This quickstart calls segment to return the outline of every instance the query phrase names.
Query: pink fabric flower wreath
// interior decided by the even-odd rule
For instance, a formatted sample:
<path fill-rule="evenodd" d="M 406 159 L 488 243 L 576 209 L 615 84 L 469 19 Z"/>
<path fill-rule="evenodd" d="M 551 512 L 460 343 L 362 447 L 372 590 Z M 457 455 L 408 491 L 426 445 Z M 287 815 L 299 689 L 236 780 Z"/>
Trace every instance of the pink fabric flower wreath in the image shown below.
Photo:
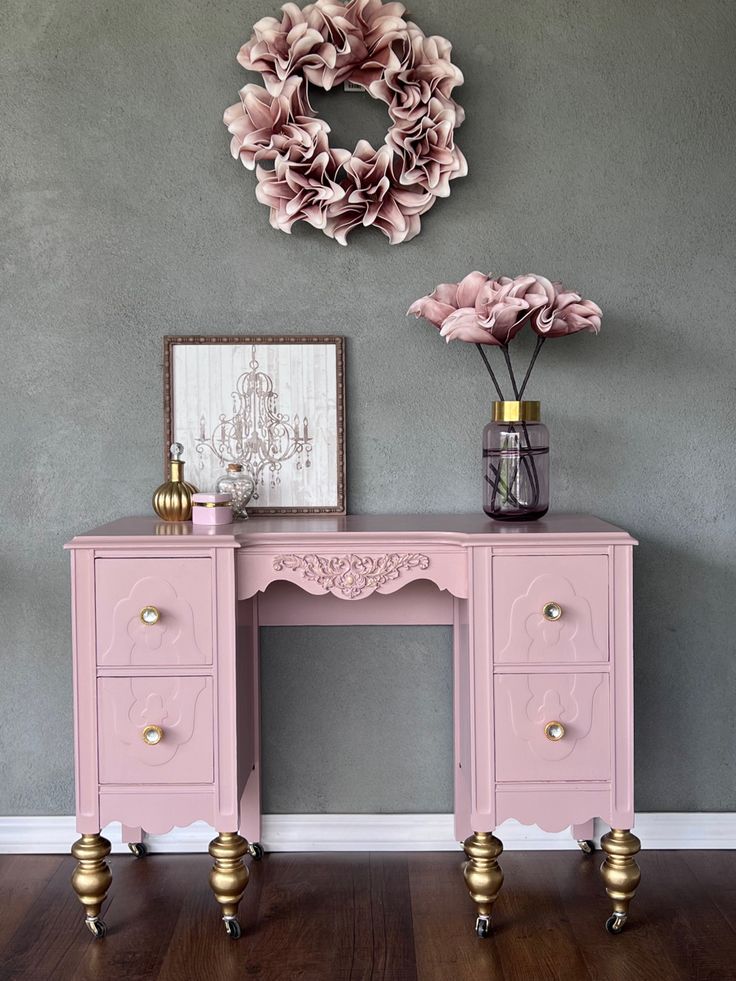
<path fill-rule="evenodd" d="M 444 37 L 427 37 L 414 22 L 406 21 L 404 4 L 379 0 L 318 0 L 302 8 L 293 3 L 283 4 L 281 20 L 268 16 L 255 23 L 253 37 L 241 48 L 237 59 L 244 68 L 261 73 L 265 87 L 249 83 L 240 92 L 240 102 L 224 111 L 224 122 L 231 135 L 231 155 L 257 174 L 257 199 L 269 207 L 272 226 L 288 233 L 296 221 L 306 222 L 346 246 L 348 234 L 358 226 L 376 226 L 394 245 L 410 240 L 420 232 L 420 216 L 430 209 L 437 198 L 450 195 L 449 181 L 467 174 L 467 162 L 454 141 L 454 132 L 465 116 L 450 94 L 464 80 L 461 71 L 450 61 L 451 45 Z M 327 124 L 316 116 L 308 101 L 309 83 L 327 90 L 348 80 L 363 86 L 373 97 L 387 103 L 391 124 L 383 146 L 376 149 L 362 139 L 353 151 L 329 148 Z"/>

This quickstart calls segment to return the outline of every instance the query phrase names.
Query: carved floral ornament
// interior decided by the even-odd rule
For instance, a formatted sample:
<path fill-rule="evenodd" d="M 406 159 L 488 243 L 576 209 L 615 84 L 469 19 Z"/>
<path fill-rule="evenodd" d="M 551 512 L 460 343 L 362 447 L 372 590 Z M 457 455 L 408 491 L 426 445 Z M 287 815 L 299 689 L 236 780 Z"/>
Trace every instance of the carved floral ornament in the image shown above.
<path fill-rule="evenodd" d="M 240 90 L 240 102 L 226 109 L 224 121 L 232 135 L 231 154 L 249 169 L 257 169 L 256 199 L 270 208 L 270 225 L 289 234 L 295 222 L 304 221 L 346 246 L 348 234 L 358 226 L 376 226 L 394 245 L 411 239 L 420 232 L 420 216 L 430 210 L 437 198 L 450 196 L 449 180 L 467 175 L 467 162 L 454 141 L 454 130 L 463 122 L 464 112 L 451 96 L 452 89 L 463 82 L 462 72 L 450 61 L 451 43 L 440 36 L 427 37 L 417 25 L 404 19 L 405 7 L 400 3 L 377 0 L 319 0 L 302 8 L 293 2 L 283 5 L 281 19 L 266 16 L 254 25 L 254 34 L 237 55 L 242 67 L 260 73 L 266 88 L 250 83 Z M 377 149 L 362 139 L 352 151 L 329 146 L 329 125 L 319 119 L 309 103 L 308 84 L 328 90 L 347 81 L 360 86 L 387 105 L 391 123 L 383 145 Z"/>
<path fill-rule="evenodd" d="M 305 580 L 316 583 L 326 591 L 340 593 L 347 598 L 355 598 L 364 593 L 369 594 L 389 582 L 398 579 L 402 571 L 413 569 L 426 570 L 430 564 L 428 556 L 417 553 L 392 553 L 375 556 L 361 556 L 354 553 L 340 556 L 325 556 L 314 554 L 290 554 L 277 556 L 273 562 L 274 571 L 289 570 L 300 573 Z"/>

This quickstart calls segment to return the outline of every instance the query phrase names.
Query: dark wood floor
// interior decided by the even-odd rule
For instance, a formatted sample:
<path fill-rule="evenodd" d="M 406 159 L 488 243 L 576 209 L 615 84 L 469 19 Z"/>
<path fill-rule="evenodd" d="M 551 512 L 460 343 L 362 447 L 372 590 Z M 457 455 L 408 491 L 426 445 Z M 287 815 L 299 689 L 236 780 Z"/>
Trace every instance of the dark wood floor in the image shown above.
<path fill-rule="evenodd" d="M 506 881 L 496 907 L 494 936 L 483 942 L 473 935 L 474 915 L 459 872 L 460 854 L 276 854 L 251 867 L 251 881 L 241 908 L 242 939 L 227 939 L 207 884 L 208 856 L 151 856 L 140 861 L 125 855 L 111 857 L 114 880 L 105 915 L 109 931 L 105 940 L 95 942 L 83 925 L 81 908 L 68 883 L 73 860 L 58 856 L 0 856 L 0 980 L 59 981 L 229 981 L 236 978 L 269 981 L 655 981 L 728 981 L 736 980 L 736 852 L 647 852 L 640 857 L 643 879 L 625 932 L 614 938 L 603 930 L 609 907 L 598 874 L 600 854 L 589 860 L 574 852 L 504 854 Z"/>

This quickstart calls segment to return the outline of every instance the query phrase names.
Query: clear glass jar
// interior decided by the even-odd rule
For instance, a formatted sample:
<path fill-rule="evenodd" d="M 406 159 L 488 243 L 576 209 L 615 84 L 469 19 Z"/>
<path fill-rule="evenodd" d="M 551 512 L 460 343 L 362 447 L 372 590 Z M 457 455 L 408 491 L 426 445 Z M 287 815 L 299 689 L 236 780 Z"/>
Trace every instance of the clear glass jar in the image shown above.
<path fill-rule="evenodd" d="M 483 436 L 483 506 L 485 513 L 496 520 L 519 521 L 537 520 L 547 513 L 549 505 L 549 432 L 540 420 L 540 403 L 536 401 L 498 401 L 493 403 L 493 420 L 485 426 Z"/>
<path fill-rule="evenodd" d="M 231 463 L 227 465 L 226 473 L 218 479 L 215 490 L 219 493 L 229 494 L 232 500 L 233 520 L 244 520 L 248 518 L 246 507 L 252 496 L 255 488 L 254 482 L 249 474 L 244 471 L 241 464 Z"/>

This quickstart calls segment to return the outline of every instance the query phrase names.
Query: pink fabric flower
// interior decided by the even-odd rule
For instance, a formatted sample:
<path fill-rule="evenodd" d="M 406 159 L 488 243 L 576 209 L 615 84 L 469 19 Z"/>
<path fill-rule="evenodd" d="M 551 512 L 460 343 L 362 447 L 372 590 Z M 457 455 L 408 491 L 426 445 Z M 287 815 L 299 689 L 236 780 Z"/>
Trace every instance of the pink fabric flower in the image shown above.
<path fill-rule="evenodd" d="M 452 340 L 461 340 L 466 342 L 493 345 L 501 345 L 502 341 L 498 338 L 494 332 L 480 324 L 474 307 L 465 307 L 457 310 L 445 319 L 441 326 L 440 334 L 448 343 Z"/>
<path fill-rule="evenodd" d="M 552 283 L 543 277 L 532 275 L 525 275 L 512 279 L 505 277 L 495 280 L 489 280 L 481 289 L 476 300 L 475 308 L 479 325 L 489 331 L 500 343 L 505 344 L 512 340 L 533 313 L 554 300 L 555 293 Z"/>
<path fill-rule="evenodd" d="M 361 31 L 354 21 L 348 17 L 348 8 L 343 3 L 332 0 L 318 0 L 303 9 L 310 27 L 316 29 L 321 35 L 335 49 L 335 62 L 333 67 L 326 63 L 322 66 L 305 66 L 305 75 L 310 81 L 326 90 L 340 84 L 350 76 L 357 65 L 361 64 L 369 53 Z"/>
<path fill-rule="evenodd" d="M 273 96 L 260 86 L 250 84 L 241 89 L 241 102 L 228 108 L 225 112 L 223 119 L 233 137 L 231 141 L 231 153 L 234 158 L 239 158 L 248 169 L 253 170 L 257 161 L 274 159 L 279 155 L 289 158 L 295 148 L 298 155 L 314 147 L 318 132 L 329 133 L 329 128 L 325 122 L 308 114 L 310 107 L 303 94 L 303 79 L 293 76 L 286 82 L 280 95 Z"/>
<path fill-rule="evenodd" d="M 270 222 L 273 227 L 289 233 L 294 223 L 302 220 L 317 228 L 325 230 L 329 208 L 344 197 L 345 193 L 337 177 L 338 170 L 351 157 L 348 151 L 329 148 L 326 134 L 320 130 L 316 137 L 314 146 L 307 147 L 298 159 L 293 152 L 290 160 L 277 155 L 274 170 L 267 170 L 259 165 L 256 170 L 258 181 L 256 196 L 258 201 L 270 207 Z"/>
<path fill-rule="evenodd" d="M 420 191 L 411 191 L 400 186 L 395 168 L 399 162 L 390 147 L 385 145 L 376 150 L 366 141 L 359 141 L 354 152 L 343 165 L 348 179 L 344 182 L 345 196 L 330 207 L 329 219 L 325 232 L 343 245 L 347 245 L 347 235 L 358 226 L 375 226 L 387 236 L 392 244 L 408 241 L 420 232 L 420 216 L 433 205 L 433 195 Z"/>
<path fill-rule="evenodd" d="M 321 73 L 337 71 L 338 54 L 334 43 L 326 41 L 321 32 L 309 24 L 306 7 L 304 11 L 294 3 L 287 3 L 282 7 L 283 15 L 281 22 L 272 17 L 264 17 L 255 24 L 253 37 L 239 50 L 238 61 L 243 67 L 261 73 L 268 91 L 273 95 L 279 95 L 287 79 L 294 74 L 312 72 Z"/>
<path fill-rule="evenodd" d="M 274 160 L 273 171 L 258 166 L 257 198 L 271 207 L 271 225 L 289 232 L 295 220 L 306 220 L 345 245 L 349 232 L 359 225 L 375 225 L 395 244 L 412 239 L 420 230 L 420 218 L 438 198 L 450 195 L 449 181 L 467 173 L 467 162 L 454 143 L 454 131 L 465 115 L 451 97 L 451 90 L 464 79 L 450 59 L 451 44 L 441 37 L 426 37 L 416 24 L 405 21 L 402 3 L 377 0 L 317 0 L 302 8 L 290 1 L 282 6 L 282 18 L 266 17 L 255 23 L 253 37 L 239 50 L 238 61 L 246 68 L 261 73 L 266 89 L 250 84 L 241 89 L 241 102 L 227 109 L 223 118 L 231 134 L 231 153 L 251 169 L 263 161 Z M 348 78 L 367 87 L 373 96 L 387 102 L 392 123 L 385 145 L 377 151 L 362 140 L 351 155 L 347 150 L 330 150 L 326 137 L 330 127 L 314 115 L 307 98 L 307 83 L 328 89 Z M 320 174 L 325 183 L 321 191 L 315 186 Z"/>
<path fill-rule="evenodd" d="M 467 174 L 467 163 L 463 155 L 454 143 L 454 129 L 456 125 L 456 112 L 451 106 L 433 97 L 424 109 L 424 115 L 416 119 L 399 120 L 387 135 L 387 143 L 401 153 L 405 161 L 401 179 L 407 186 L 418 184 L 438 197 L 447 197 L 450 193 L 449 181 Z"/>
<path fill-rule="evenodd" d="M 438 285 L 432 293 L 415 301 L 410 307 L 406 314 L 424 318 L 439 329 L 447 318 L 461 308 L 472 308 L 475 315 L 475 304 L 481 288 L 487 283 L 489 278 L 478 271 L 473 271 L 458 283 L 446 283 Z"/>
<path fill-rule="evenodd" d="M 451 98 L 451 92 L 454 87 L 463 83 L 463 74 L 450 60 L 451 43 L 440 37 L 426 37 L 416 25 L 408 24 L 408 47 L 403 49 L 399 46 L 390 50 L 382 76 L 370 85 L 369 90 L 374 97 L 381 99 L 390 105 L 390 114 L 395 121 L 405 120 L 413 121 L 425 115 L 427 105 L 435 98 L 442 102 L 442 108 L 452 110 L 454 125 L 460 125 L 464 117 L 464 113 Z"/>
<path fill-rule="evenodd" d="M 602 312 L 599 306 L 592 301 L 582 298 L 578 293 L 560 289 L 550 304 L 541 309 L 531 323 L 533 330 L 542 337 L 558 337 L 582 331 L 599 333 L 602 321 Z"/>
<path fill-rule="evenodd" d="M 407 33 L 407 24 L 404 18 L 405 8 L 403 4 L 398 2 L 383 3 L 382 0 L 351 0 L 347 7 L 346 16 L 359 30 L 367 45 L 370 55 L 374 56 Z"/>

